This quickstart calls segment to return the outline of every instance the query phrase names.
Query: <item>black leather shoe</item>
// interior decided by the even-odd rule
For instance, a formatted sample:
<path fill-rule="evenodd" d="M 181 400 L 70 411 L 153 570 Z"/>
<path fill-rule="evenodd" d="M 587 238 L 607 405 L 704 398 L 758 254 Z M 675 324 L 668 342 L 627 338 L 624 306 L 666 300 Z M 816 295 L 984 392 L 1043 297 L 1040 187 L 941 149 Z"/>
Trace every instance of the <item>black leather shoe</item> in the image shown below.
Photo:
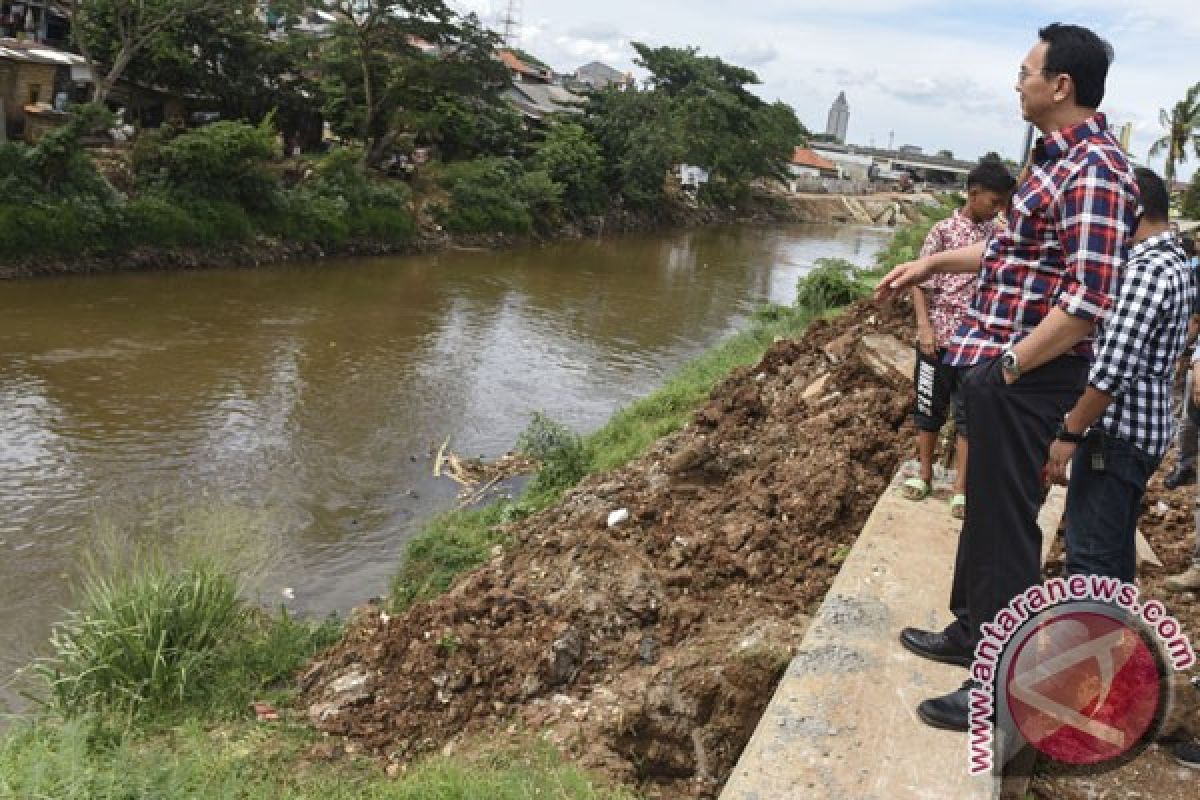
<path fill-rule="evenodd" d="M 936 728 L 961 732 L 967 732 L 969 723 L 970 690 L 978 684 L 969 680 L 958 690 L 946 695 L 925 700 L 917 708 L 918 715 L 926 724 Z"/>
<path fill-rule="evenodd" d="M 1190 485 L 1196 483 L 1197 475 L 1195 468 L 1190 466 L 1177 466 L 1174 470 L 1165 477 L 1163 481 L 1164 486 L 1169 489 L 1174 489 L 1186 485 Z"/>
<path fill-rule="evenodd" d="M 934 661 L 969 668 L 973 659 L 973 652 L 955 645 L 944 632 L 934 632 L 908 627 L 903 630 L 899 638 L 905 648 L 917 655 Z"/>

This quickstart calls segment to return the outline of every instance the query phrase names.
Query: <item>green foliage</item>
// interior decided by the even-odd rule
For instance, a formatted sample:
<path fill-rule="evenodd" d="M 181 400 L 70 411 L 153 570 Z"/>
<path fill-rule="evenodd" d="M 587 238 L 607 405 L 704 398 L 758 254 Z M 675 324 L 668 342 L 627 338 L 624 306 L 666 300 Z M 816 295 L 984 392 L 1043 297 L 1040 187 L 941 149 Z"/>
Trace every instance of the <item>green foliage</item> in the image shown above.
<path fill-rule="evenodd" d="M 504 508 L 498 505 L 477 511 L 456 511 L 435 518 L 406 546 L 404 558 L 392 584 L 390 603 L 394 610 L 401 611 L 418 602 L 438 596 L 448 590 L 457 576 L 485 563 L 494 547 L 506 545 L 509 537 L 502 530 Z"/>
<path fill-rule="evenodd" d="M 538 187 L 521 186 L 523 171 L 519 162 L 512 158 L 488 157 L 446 166 L 442 181 L 450 196 L 450 205 L 435 209 L 434 213 L 448 230 L 460 233 L 480 233 L 497 232 L 519 234 L 529 233 L 533 226 L 533 220 L 525 192 Z"/>
<path fill-rule="evenodd" d="M 541 412 L 536 412 L 528 425 L 518 438 L 517 443 L 518 451 L 540 462 L 540 468 L 530 488 L 530 493 L 536 495 L 558 492 L 574 486 L 588 472 L 588 458 L 582 439 L 568 428 Z"/>
<path fill-rule="evenodd" d="M 73 612 L 55 627 L 51 640 L 53 655 L 37 662 L 36 670 L 47 682 L 53 707 L 65 716 L 91 710 L 139 713 L 184 704 L 194 699 L 208 683 L 221 642 L 242 637 L 248 616 L 238 597 L 236 582 L 206 564 L 175 570 L 158 563 L 125 578 L 92 577 L 85 591 L 82 611 Z"/>
<path fill-rule="evenodd" d="M 607 200 L 604 185 L 604 164 L 599 146 L 583 126 L 575 122 L 559 122 L 550 128 L 544 140 L 536 146 L 531 163 L 535 169 L 544 171 L 552 181 L 562 186 L 562 198 L 566 210 L 574 216 L 601 213 Z"/>
<path fill-rule="evenodd" d="M 766 104 L 745 87 L 759 82 L 754 72 L 728 64 L 719 58 L 700 56 L 694 48 L 651 47 L 635 42 L 639 64 L 650 72 L 645 90 L 612 90 L 591 94 L 582 123 L 599 145 L 607 171 L 608 190 L 632 208 L 650 209 L 662 202 L 666 172 L 681 162 L 701 166 L 710 172 L 710 182 L 700 200 L 717 206 L 744 202 L 754 179 L 783 176 L 795 146 L 808 135 L 790 107 L 782 103 Z"/>
<path fill-rule="evenodd" d="M 1184 193 L 1180 201 L 1180 210 L 1185 217 L 1195 220 L 1200 220 L 1200 171 L 1197 171 L 1188 187 Z"/>
<path fill-rule="evenodd" d="M 868 286 L 858 280 L 856 274 L 857 268 L 854 264 L 843 259 L 824 258 L 818 260 L 811 271 L 799 279 L 795 304 L 798 309 L 812 316 L 818 316 L 829 310 L 849 304 L 869 294 L 870 290 Z"/>
<path fill-rule="evenodd" d="M 286 681 L 297 668 L 339 634 L 336 622 L 315 625 L 251 608 L 243 599 L 249 582 L 268 563 L 274 551 L 267 520 L 255 512 L 216 506 L 198 511 L 185 510 L 172 517 L 153 512 L 151 524 L 140 518 L 107 522 L 92 532 L 83 564 L 78 608 L 53 628 L 49 654 L 33 663 L 31 672 L 42 679 L 47 707 L 67 719 L 91 713 L 143 723 L 199 711 L 213 718 L 244 717 L 250 700 Z"/>
<path fill-rule="evenodd" d="M 229 202 L 251 211 L 265 211 L 274 208 L 278 200 L 278 181 L 266 165 L 275 153 L 275 132 L 271 118 L 256 126 L 235 122 L 221 121 L 185 133 L 166 128 L 159 134 L 144 134 L 134 152 L 134 171 L 139 185 L 183 199 L 197 198 L 217 202 Z"/>
<path fill-rule="evenodd" d="M 529 211 L 531 220 L 539 230 L 551 230 L 559 221 L 564 191 L 564 187 L 553 180 L 549 173 L 543 170 L 535 170 L 522 173 L 516 186 L 516 195 Z"/>
<path fill-rule="evenodd" d="M 918 222 L 898 228 L 886 247 L 877 254 L 876 259 L 877 269 L 868 274 L 880 277 L 892 268 L 902 263 L 913 260 L 919 255 L 925 239 L 934 223 L 949 216 L 961 203 L 961 196 L 953 194 L 941 197 L 938 205 L 921 207 L 922 219 Z"/>
<path fill-rule="evenodd" d="M 513 800 L 630 800 L 635 795 L 606 786 L 566 763 L 548 745 L 533 743 L 523 748 L 500 749 L 472 741 L 470 760 L 438 757 L 411 765 L 402 778 L 388 778 L 375 760 L 351 756 L 337 763 L 322 763 L 305 756 L 315 741 L 307 726 L 285 720 L 268 726 L 247 723 L 210 730 L 199 720 L 186 721 L 166 734 L 147 736 L 112 728 L 104 719 L 82 718 L 60 723 L 20 724 L 0 742 L 0 798 L 21 800 L 163 800 L 167 798 L 226 798 L 233 800 Z"/>

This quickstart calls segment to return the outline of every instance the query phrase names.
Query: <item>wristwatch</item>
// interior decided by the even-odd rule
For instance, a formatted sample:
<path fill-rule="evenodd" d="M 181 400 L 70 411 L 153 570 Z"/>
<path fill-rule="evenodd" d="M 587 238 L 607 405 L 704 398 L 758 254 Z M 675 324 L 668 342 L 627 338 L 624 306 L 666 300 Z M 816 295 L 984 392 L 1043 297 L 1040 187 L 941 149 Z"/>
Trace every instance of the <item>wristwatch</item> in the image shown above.
<path fill-rule="evenodd" d="M 1001 369 L 1010 374 L 1015 382 L 1021 377 L 1021 369 L 1019 360 L 1014 350 L 1010 347 L 1003 352 L 1000 362 Z"/>
<path fill-rule="evenodd" d="M 1073 433 L 1068 430 L 1065 419 L 1059 423 L 1055 435 L 1055 439 L 1065 442 L 1075 444 L 1081 444 L 1085 442 L 1087 437 L 1087 432 L 1079 433 Z"/>

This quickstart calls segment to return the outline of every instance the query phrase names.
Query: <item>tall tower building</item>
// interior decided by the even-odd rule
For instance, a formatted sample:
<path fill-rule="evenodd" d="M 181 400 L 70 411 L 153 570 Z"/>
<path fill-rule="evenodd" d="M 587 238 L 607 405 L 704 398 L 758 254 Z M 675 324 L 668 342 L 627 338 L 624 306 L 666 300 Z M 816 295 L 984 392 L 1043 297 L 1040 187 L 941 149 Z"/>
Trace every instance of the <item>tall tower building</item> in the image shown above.
<path fill-rule="evenodd" d="M 843 90 L 838 96 L 832 105 L 829 112 L 825 133 L 835 138 L 837 142 L 844 144 L 846 140 L 849 117 L 849 106 Z"/>

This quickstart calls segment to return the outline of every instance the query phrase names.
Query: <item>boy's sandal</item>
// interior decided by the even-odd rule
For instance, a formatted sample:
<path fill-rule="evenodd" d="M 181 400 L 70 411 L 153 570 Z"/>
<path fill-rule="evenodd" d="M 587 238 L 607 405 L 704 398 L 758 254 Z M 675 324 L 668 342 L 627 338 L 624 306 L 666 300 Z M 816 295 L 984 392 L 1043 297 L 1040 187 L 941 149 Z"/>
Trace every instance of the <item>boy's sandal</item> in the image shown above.
<path fill-rule="evenodd" d="M 913 501 L 920 501 L 929 496 L 932 490 L 930 484 L 924 480 L 918 477 L 906 479 L 901 487 L 901 491 L 904 497 Z"/>
<path fill-rule="evenodd" d="M 966 494 L 957 493 L 952 496 L 949 504 L 950 508 L 950 512 L 953 517 L 960 520 L 965 518 L 966 500 Z"/>

